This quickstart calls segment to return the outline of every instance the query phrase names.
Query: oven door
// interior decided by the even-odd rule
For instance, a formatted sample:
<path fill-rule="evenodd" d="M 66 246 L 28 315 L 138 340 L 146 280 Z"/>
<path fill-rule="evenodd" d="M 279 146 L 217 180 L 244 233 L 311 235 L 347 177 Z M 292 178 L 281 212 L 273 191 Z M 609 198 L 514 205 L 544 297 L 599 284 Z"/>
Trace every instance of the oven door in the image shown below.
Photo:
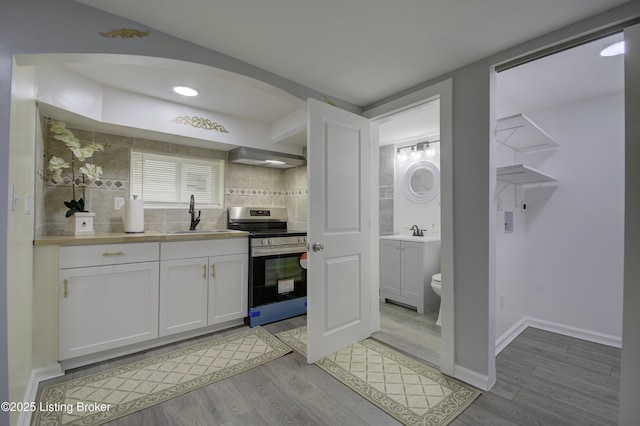
<path fill-rule="evenodd" d="M 249 280 L 249 307 L 256 307 L 306 296 L 307 291 L 306 284 L 306 247 L 297 247 L 278 251 L 274 254 L 274 249 L 258 248 L 253 249 L 250 263 Z"/>

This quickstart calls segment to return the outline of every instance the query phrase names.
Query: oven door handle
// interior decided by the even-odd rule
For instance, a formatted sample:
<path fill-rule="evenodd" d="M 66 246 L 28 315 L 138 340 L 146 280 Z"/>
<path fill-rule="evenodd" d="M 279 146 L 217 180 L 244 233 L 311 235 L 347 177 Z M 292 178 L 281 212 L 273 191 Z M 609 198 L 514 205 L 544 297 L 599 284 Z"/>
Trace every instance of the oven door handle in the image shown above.
<path fill-rule="evenodd" d="M 303 244 L 298 246 L 286 247 L 256 247 L 252 248 L 251 255 L 253 257 L 267 256 L 271 255 L 288 254 L 295 254 L 297 253 L 302 254 L 307 252 L 306 248 Z"/>

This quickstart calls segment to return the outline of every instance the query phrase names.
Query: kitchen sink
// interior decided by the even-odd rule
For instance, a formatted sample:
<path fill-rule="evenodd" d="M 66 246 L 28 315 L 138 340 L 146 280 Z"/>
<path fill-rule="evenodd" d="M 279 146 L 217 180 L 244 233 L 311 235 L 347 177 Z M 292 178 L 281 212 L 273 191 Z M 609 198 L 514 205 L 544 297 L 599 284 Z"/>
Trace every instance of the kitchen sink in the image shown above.
<path fill-rule="evenodd" d="M 233 232 L 232 230 L 222 229 L 213 229 L 211 230 L 187 230 L 171 231 L 167 233 L 172 234 L 198 234 L 217 233 L 222 233 Z"/>

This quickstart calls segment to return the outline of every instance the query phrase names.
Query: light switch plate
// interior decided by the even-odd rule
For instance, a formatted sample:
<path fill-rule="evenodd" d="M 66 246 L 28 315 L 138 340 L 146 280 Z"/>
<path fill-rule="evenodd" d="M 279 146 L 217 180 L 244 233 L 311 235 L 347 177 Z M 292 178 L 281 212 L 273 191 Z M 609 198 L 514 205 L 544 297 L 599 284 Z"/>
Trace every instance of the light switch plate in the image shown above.
<path fill-rule="evenodd" d="M 121 209 L 124 204 L 124 198 L 122 197 L 114 197 L 114 210 L 121 210 Z"/>

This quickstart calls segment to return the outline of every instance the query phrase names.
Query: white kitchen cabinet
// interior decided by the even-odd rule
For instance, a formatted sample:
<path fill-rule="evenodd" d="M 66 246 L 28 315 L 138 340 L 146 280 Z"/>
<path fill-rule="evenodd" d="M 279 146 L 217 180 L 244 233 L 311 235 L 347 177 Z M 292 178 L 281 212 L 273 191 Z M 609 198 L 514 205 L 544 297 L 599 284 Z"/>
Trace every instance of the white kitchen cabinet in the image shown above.
<path fill-rule="evenodd" d="M 248 304 L 248 255 L 246 254 L 238 254 L 212 257 L 209 261 L 210 267 L 210 279 L 208 303 L 208 324 L 210 325 L 235 319 L 242 319 L 247 316 Z"/>
<path fill-rule="evenodd" d="M 160 269 L 160 312 L 159 335 L 163 336 L 207 326 L 208 270 L 208 258 L 179 259 L 162 261 Z"/>
<path fill-rule="evenodd" d="M 418 313 L 422 314 L 438 306 L 439 299 L 430 286 L 432 274 L 440 272 L 440 240 L 426 237 L 390 236 L 392 237 L 380 237 L 380 297 L 384 299 L 399 302 L 416 308 Z"/>
<path fill-rule="evenodd" d="M 64 360 L 95 353 L 153 339 L 158 337 L 158 305 L 159 283 L 158 243 L 145 243 L 141 244 L 105 245 L 74 247 L 64 247 L 60 249 L 59 289 L 58 293 L 59 313 L 59 359 Z"/>
<path fill-rule="evenodd" d="M 245 237 L 238 239 L 210 240 L 184 242 L 170 242 L 161 244 L 160 289 L 160 336 L 168 335 L 234 320 L 242 320 L 247 315 L 248 303 L 248 243 Z"/>

